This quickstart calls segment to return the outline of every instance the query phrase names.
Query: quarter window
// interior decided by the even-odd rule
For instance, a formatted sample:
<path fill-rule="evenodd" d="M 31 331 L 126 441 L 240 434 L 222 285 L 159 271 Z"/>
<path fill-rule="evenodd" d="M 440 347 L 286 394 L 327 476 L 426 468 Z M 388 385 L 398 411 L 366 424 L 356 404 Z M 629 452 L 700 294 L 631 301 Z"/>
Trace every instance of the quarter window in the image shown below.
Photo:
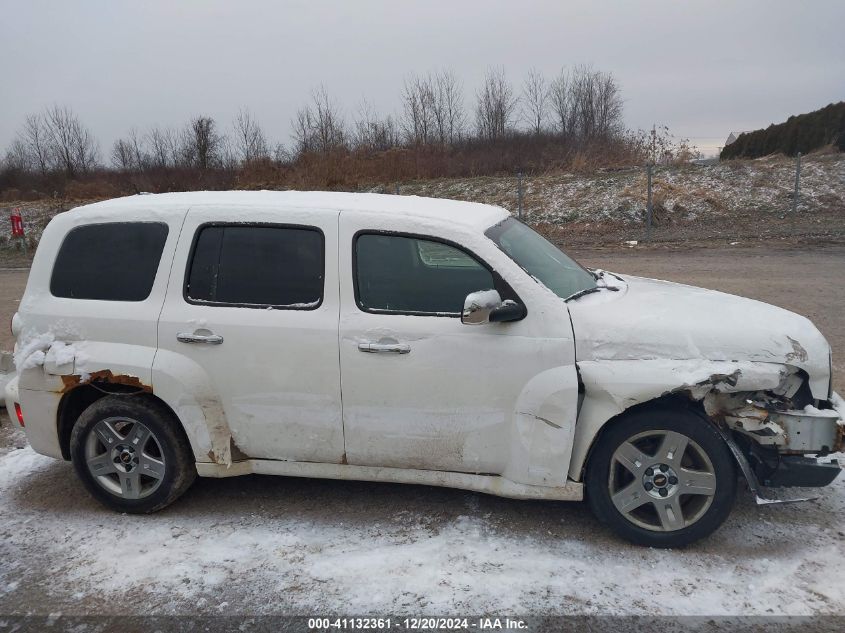
<path fill-rule="evenodd" d="M 162 223 L 142 222 L 121 222 L 88 225 L 76 227 L 66 235 L 57 255 L 50 281 L 50 291 L 53 296 L 64 298 L 134 302 L 146 300 L 152 289 L 168 232 L 168 226 Z"/>
<path fill-rule="evenodd" d="M 472 255 L 452 245 L 414 237 L 388 234 L 361 234 L 355 239 L 356 299 L 362 311 L 454 316 L 461 314 L 466 296 L 474 291 L 494 289 L 493 274 Z"/>
<path fill-rule="evenodd" d="M 292 309 L 314 309 L 320 305 L 323 295 L 324 273 L 324 245 L 323 234 L 315 228 L 262 225 L 212 225 L 201 228 L 195 244 L 186 286 L 186 298 L 193 302 L 250 307 L 272 307 Z"/>

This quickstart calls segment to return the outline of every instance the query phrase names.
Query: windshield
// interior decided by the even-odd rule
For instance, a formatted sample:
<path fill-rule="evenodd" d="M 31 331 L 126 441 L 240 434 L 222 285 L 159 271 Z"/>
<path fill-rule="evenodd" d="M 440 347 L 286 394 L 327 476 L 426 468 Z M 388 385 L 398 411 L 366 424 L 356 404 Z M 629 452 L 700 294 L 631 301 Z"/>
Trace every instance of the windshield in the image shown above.
<path fill-rule="evenodd" d="M 527 272 L 560 297 L 565 299 L 577 293 L 597 287 L 596 280 L 592 274 L 544 238 L 523 223 L 511 217 L 487 230 L 484 234 L 491 239 L 514 261 Z"/>

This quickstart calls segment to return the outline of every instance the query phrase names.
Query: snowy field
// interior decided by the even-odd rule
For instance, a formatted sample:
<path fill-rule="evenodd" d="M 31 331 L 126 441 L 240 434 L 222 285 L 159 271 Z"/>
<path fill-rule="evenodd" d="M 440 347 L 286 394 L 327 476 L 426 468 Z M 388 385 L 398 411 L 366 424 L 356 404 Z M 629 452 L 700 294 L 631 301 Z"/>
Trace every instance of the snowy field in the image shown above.
<path fill-rule="evenodd" d="M 709 221 L 732 222 L 739 216 L 777 217 L 791 212 L 795 173 L 795 160 L 784 156 L 773 156 L 754 160 L 729 161 L 709 166 L 657 166 L 654 176 L 655 221 L 665 224 L 680 221 Z M 524 215 L 530 222 L 563 225 L 571 222 L 616 223 L 629 224 L 643 222 L 647 187 L 645 169 L 633 168 L 587 174 L 559 173 L 524 178 Z M 809 155 L 802 159 L 801 188 L 798 211 L 801 216 L 828 213 L 845 205 L 845 153 Z M 517 184 L 515 176 L 428 180 L 403 184 L 400 188 L 401 194 L 457 199 L 496 204 L 515 212 L 517 206 Z M 395 188 L 388 186 L 375 191 L 395 192 Z"/>
<path fill-rule="evenodd" d="M 77 481 L 70 465 L 33 454 L 18 431 L 3 417 L 0 457 L 0 614 L 240 614 L 387 613 L 411 615 L 465 613 L 774 615 L 841 614 L 845 613 L 845 477 L 840 477 L 819 502 L 758 508 L 744 492 L 727 524 L 710 539 L 679 552 L 636 548 L 616 540 L 581 504 L 511 501 L 472 493 L 423 487 L 262 477 L 200 481 L 176 505 L 156 515 L 142 517 L 113 514 L 91 500 Z"/>

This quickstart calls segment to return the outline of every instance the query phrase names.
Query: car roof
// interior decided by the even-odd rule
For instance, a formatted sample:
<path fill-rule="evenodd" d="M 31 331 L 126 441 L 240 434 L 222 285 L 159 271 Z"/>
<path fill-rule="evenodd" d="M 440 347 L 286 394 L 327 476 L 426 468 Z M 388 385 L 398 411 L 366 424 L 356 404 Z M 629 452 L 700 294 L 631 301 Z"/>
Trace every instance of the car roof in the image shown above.
<path fill-rule="evenodd" d="M 503 208 L 485 204 L 427 197 L 365 193 L 288 191 L 200 191 L 157 194 L 143 194 L 108 200 L 80 207 L 73 211 L 83 214 L 88 210 L 101 218 L 104 213 L 146 209 L 157 212 L 178 211 L 196 207 L 230 205 L 239 209 L 277 207 L 285 209 L 306 209 L 338 211 L 355 211 L 396 215 L 462 225 L 475 228 L 486 228 L 508 217 L 509 213 Z"/>

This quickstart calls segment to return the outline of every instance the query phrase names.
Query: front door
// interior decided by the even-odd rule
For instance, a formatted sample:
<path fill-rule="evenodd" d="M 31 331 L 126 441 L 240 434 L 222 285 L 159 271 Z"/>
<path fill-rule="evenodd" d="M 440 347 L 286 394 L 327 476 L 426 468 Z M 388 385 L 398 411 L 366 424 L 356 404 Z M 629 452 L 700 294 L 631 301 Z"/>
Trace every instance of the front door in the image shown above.
<path fill-rule="evenodd" d="M 549 292 L 525 275 L 530 288 L 518 297 L 529 309 L 522 322 L 463 325 L 459 316 L 467 293 L 495 288 L 502 294 L 512 292 L 483 257 L 456 244 L 401 229 L 376 231 L 365 215 L 340 214 L 340 263 L 351 262 L 351 271 L 341 275 L 340 355 L 347 458 L 350 464 L 507 475 L 520 482 L 559 485 L 565 483 L 577 406 L 577 381 L 571 328 L 563 301 L 555 300 L 560 312 L 551 319 L 548 310 L 531 304 L 533 295 Z"/>
<path fill-rule="evenodd" d="M 340 463 L 344 457 L 337 336 L 338 306 L 337 256 L 337 211 L 315 211 L 294 216 L 279 210 L 216 208 L 190 210 L 183 228 L 165 303 L 159 322 L 159 348 L 154 367 L 154 380 L 166 381 L 168 366 L 180 366 L 179 376 L 191 376 L 190 389 L 205 396 L 195 396 L 204 413 L 217 462 L 231 440 L 232 457 Z M 224 420 L 218 420 L 220 407 Z"/>

